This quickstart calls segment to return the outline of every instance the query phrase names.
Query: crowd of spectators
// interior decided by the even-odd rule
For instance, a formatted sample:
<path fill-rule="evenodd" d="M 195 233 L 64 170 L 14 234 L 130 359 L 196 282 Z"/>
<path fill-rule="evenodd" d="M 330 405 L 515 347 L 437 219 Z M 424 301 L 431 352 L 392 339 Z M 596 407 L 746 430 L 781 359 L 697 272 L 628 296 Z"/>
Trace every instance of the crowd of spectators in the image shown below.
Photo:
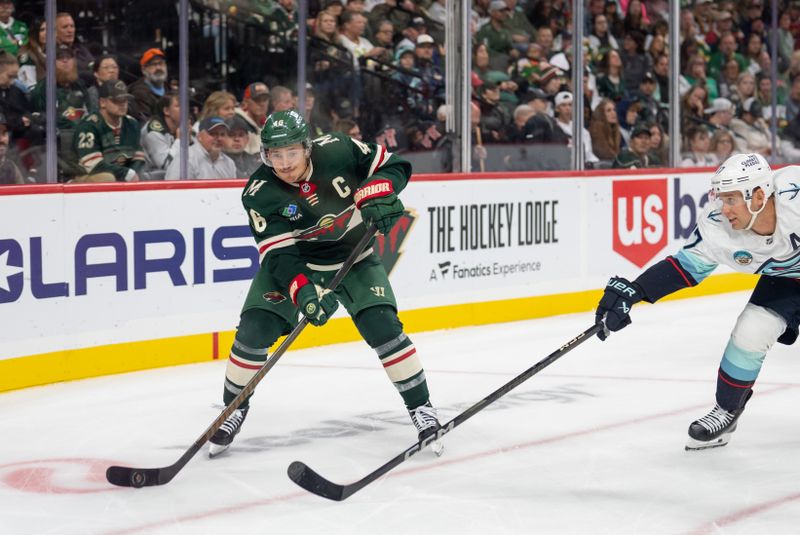
<path fill-rule="evenodd" d="M 214 43 L 226 38 L 230 55 L 222 58 L 218 46 L 203 67 L 221 73 L 220 63 L 227 62 L 222 79 L 194 77 L 189 125 L 180 125 L 175 43 L 164 38 L 147 39 L 134 55 L 82 38 L 71 13 L 59 12 L 56 17 L 56 64 L 59 182 L 179 179 L 179 140 L 189 136 L 189 178 L 247 177 L 259 164 L 259 134 L 268 112 L 300 107 L 315 135 L 334 130 L 382 143 L 395 152 L 450 150 L 454 140 L 446 131 L 444 20 L 445 0 L 311 0 L 308 17 L 308 64 L 305 103 L 297 102 L 295 62 L 298 34 L 296 0 L 233 0 L 225 2 L 192 1 L 192 8 L 203 13 L 203 33 Z M 734 151 L 749 151 L 785 161 L 800 158 L 800 52 L 796 50 L 800 28 L 800 1 L 779 1 L 778 50 L 769 49 L 768 12 L 761 0 L 691 0 L 681 3 L 679 51 L 668 48 L 667 0 L 587 0 L 584 36 L 577 41 L 571 33 L 572 4 L 567 0 L 474 0 L 471 15 L 473 73 L 464 81 L 472 87 L 473 170 L 537 168 L 564 164 L 562 160 L 516 162 L 516 148 L 542 144 L 568 155 L 573 145 L 572 114 L 583 112 L 585 127 L 580 137 L 586 166 L 636 168 L 669 164 L 669 62 L 672 52 L 680 55 L 680 166 L 713 166 Z M 0 183 L 43 182 L 45 122 L 45 22 L 15 19 L 15 1 L 0 1 Z M 584 100 L 576 103 L 571 92 L 572 58 L 578 43 L 584 58 Z M 774 116 L 778 121 L 777 154 L 768 122 Z M 222 15 L 235 31 L 218 32 Z M 777 88 L 770 79 L 774 55 L 778 73 Z M 450 171 L 446 158 L 441 170 Z"/>

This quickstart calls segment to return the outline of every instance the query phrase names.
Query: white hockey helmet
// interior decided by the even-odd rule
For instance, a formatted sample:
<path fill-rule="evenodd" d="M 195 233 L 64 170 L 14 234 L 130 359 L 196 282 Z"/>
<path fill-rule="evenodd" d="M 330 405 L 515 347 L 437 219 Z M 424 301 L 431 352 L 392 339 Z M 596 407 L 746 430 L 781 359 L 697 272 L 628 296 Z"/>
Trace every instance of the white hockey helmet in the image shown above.
<path fill-rule="evenodd" d="M 754 211 L 751 205 L 755 190 L 759 188 L 763 191 L 766 199 L 773 195 L 774 189 L 773 173 L 766 159 L 760 155 L 752 153 L 748 154 L 737 154 L 730 157 L 720 165 L 712 179 L 712 188 L 711 193 L 715 197 L 721 193 L 738 191 L 742 193 L 746 205 L 752 217 L 745 230 L 750 230 L 753 226 L 758 215 L 763 211 L 767 204 L 766 200 L 758 210 Z"/>
<path fill-rule="evenodd" d="M 761 188 L 767 198 L 773 194 L 773 173 L 766 159 L 762 155 L 750 153 L 751 154 L 736 154 L 730 157 L 720 165 L 712 179 L 711 186 L 714 194 L 729 192 L 740 191 L 749 207 L 755 188 Z"/>

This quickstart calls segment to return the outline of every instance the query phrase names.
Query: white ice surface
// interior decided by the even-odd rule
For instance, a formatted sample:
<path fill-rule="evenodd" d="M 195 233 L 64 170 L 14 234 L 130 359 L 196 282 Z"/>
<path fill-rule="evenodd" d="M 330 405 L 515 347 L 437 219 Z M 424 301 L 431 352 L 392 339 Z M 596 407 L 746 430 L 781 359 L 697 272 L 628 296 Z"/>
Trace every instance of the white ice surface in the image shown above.
<path fill-rule="evenodd" d="M 700 452 L 684 452 L 687 425 L 712 407 L 719 357 L 747 293 L 636 307 L 633 325 L 604 342 L 590 340 L 445 437 L 446 454 L 438 460 L 427 450 L 342 503 L 335 503 L 307 493 L 286 478 L 289 462 L 301 460 L 332 480 L 345 483 L 359 478 L 414 443 L 415 435 L 401 402 L 369 348 L 363 342 L 288 353 L 259 385 L 247 422 L 228 455 L 209 461 L 203 449 L 169 485 L 138 489 L 113 488 L 104 481 L 104 469 L 112 463 L 151 468 L 172 464 L 217 415 L 225 362 L 200 364 L 59 384 L 0 395 L 0 534 L 447 534 L 543 533 L 548 534 L 785 534 L 800 533 L 800 418 L 796 409 L 800 395 L 800 357 L 796 348 L 776 346 L 768 357 L 754 395 L 728 447 Z M 413 335 L 443 422 L 549 354 L 593 322 L 591 313 L 547 319 Z"/>

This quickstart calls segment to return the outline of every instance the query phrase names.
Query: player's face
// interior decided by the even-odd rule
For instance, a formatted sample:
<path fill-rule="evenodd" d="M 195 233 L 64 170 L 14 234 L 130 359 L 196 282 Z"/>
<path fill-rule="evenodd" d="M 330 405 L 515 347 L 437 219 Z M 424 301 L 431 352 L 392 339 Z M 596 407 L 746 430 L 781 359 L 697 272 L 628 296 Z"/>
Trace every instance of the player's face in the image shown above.
<path fill-rule="evenodd" d="M 299 143 L 290 146 L 274 149 L 267 150 L 267 157 L 273 168 L 277 176 L 286 183 L 294 183 L 300 180 L 306 172 L 308 164 L 306 158 L 306 151 L 303 145 Z"/>
<path fill-rule="evenodd" d="M 743 196 L 741 192 L 726 192 L 718 194 L 718 197 L 722 204 L 722 214 L 729 222 L 734 230 L 742 230 L 746 228 L 753 216 L 748 208 Z M 751 202 L 753 210 L 757 210 L 760 206 L 759 199 L 759 189 Z"/>

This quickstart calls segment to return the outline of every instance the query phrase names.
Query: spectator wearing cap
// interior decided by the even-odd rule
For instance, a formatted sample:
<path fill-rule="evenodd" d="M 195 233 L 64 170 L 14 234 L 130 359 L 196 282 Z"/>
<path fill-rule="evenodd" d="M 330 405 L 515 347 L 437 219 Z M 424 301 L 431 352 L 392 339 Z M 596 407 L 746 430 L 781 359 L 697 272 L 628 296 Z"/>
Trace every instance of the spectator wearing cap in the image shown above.
<path fill-rule="evenodd" d="M 236 116 L 240 117 L 243 123 L 247 126 L 248 140 L 244 150 L 249 154 L 260 155 L 260 148 L 261 144 L 260 137 L 261 130 L 266 120 L 267 114 L 269 108 L 270 92 L 266 84 L 262 82 L 255 82 L 248 85 L 243 92 L 242 97 L 241 105 L 235 109 Z M 231 135 L 233 135 L 233 130 L 231 126 Z"/>
<path fill-rule="evenodd" d="M 381 47 L 376 47 L 367 39 L 363 36 L 366 26 L 366 18 L 362 14 L 351 11 L 345 11 L 342 15 L 340 29 L 339 43 L 351 53 L 353 60 L 353 67 L 356 71 L 361 69 L 361 60 L 364 59 L 381 56 L 385 53 L 385 49 Z"/>
<path fill-rule="evenodd" d="M 572 131 L 573 127 L 573 96 L 571 92 L 563 91 L 556 94 L 554 101 L 554 111 L 556 123 L 563 133 L 567 138 L 567 145 L 571 148 L 573 145 Z M 584 149 L 584 162 L 592 164 L 599 162 L 599 158 L 595 155 L 592 149 L 591 137 L 588 130 L 585 127 L 582 132 L 582 136 L 581 143 Z"/>
<path fill-rule="evenodd" d="M 401 32 L 402 38 L 396 45 L 396 50 L 404 48 L 412 48 L 415 46 L 417 39 L 420 35 L 427 34 L 427 24 L 422 16 L 416 16 L 411 19 L 410 24 L 402 28 Z"/>
<path fill-rule="evenodd" d="M 539 86 L 548 96 L 552 97 L 560 91 L 565 82 L 565 76 L 562 70 L 554 66 L 551 66 L 543 69 L 540 75 Z"/>
<path fill-rule="evenodd" d="M 76 29 L 73 17 L 68 12 L 61 12 L 56 14 L 56 45 L 59 47 L 67 47 L 71 49 L 76 60 L 78 72 L 86 84 L 91 83 L 91 65 L 94 60 L 93 56 L 86 46 L 82 45 L 76 37 Z"/>
<path fill-rule="evenodd" d="M 9 126 L 5 116 L 0 112 L 0 185 L 23 184 L 24 180 L 21 171 L 17 166 L 8 156 L 10 137 Z"/>
<path fill-rule="evenodd" d="M 427 96 L 432 97 L 436 100 L 440 101 L 444 101 L 444 91 L 445 83 L 444 76 L 440 68 L 433 62 L 435 44 L 434 40 L 430 35 L 422 34 L 417 38 L 417 42 L 414 50 L 415 56 L 415 66 L 422 80 L 423 88 Z M 436 102 L 436 106 L 442 102 Z"/>
<path fill-rule="evenodd" d="M 12 0 L 0 0 L 0 49 L 16 56 L 20 48 L 28 42 L 28 27 L 24 22 L 14 19 L 13 15 L 15 8 Z"/>
<path fill-rule="evenodd" d="M 563 133 L 552 116 L 548 112 L 551 102 L 547 94 L 540 89 L 530 86 L 523 100 L 527 100 L 527 105 L 534 113 L 529 115 L 526 108 L 515 107 L 514 122 L 517 131 L 512 135 L 512 139 L 522 143 L 549 144 L 566 146 L 569 140 Z"/>
<path fill-rule="evenodd" d="M 506 27 L 506 23 L 509 17 L 510 9 L 504 0 L 492 0 L 489 7 L 489 22 L 482 27 L 474 36 L 474 41 L 480 43 L 485 43 L 493 60 L 497 57 L 498 64 L 502 64 L 505 58 L 505 65 L 509 56 L 518 57 L 519 53 L 513 47 L 513 42 L 511 31 Z"/>
<path fill-rule="evenodd" d="M 98 87 L 103 83 L 110 80 L 117 80 L 119 77 L 119 67 L 115 56 L 105 54 L 100 56 L 97 60 L 93 62 L 92 67 L 94 79 L 94 83 L 87 89 L 88 99 L 88 108 L 90 112 L 96 112 L 99 110 L 98 95 Z"/>
<path fill-rule="evenodd" d="M 216 116 L 208 116 L 199 121 L 199 130 L 196 143 L 192 144 L 189 149 L 187 159 L 187 176 L 180 177 L 180 160 L 175 158 L 167 168 L 165 180 L 189 179 L 217 179 L 236 178 L 237 172 L 234 161 L 227 155 L 223 151 L 227 142 L 229 127 L 223 118 Z"/>
<path fill-rule="evenodd" d="M 133 117 L 143 122 L 147 120 L 155 111 L 160 98 L 167 92 L 168 68 L 164 52 L 157 48 L 150 48 L 143 53 L 140 59 L 140 67 L 143 76 L 132 83 L 129 90 L 134 96 L 130 112 Z"/>
<path fill-rule="evenodd" d="M 685 131 L 686 146 L 681 163 L 681 167 L 708 167 L 716 165 L 718 163 L 716 158 L 710 150 L 710 136 L 707 128 L 703 125 L 693 125 Z"/>
<path fill-rule="evenodd" d="M 750 97 L 743 101 L 739 106 L 737 110 L 737 116 L 731 122 L 731 128 L 741 139 L 740 148 L 744 151 L 758 153 L 764 156 L 769 156 L 771 152 L 772 137 L 768 126 L 762 116 L 762 107 L 756 97 Z"/>
<path fill-rule="evenodd" d="M 623 64 L 619 53 L 615 50 L 609 50 L 600 63 L 600 75 L 597 80 L 597 86 L 599 97 L 608 98 L 616 103 L 622 101 L 626 94 L 626 89 L 623 82 Z"/>
<path fill-rule="evenodd" d="M 87 115 L 77 126 L 73 142 L 79 163 L 83 170 L 84 175 L 74 177 L 73 182 L 85 182 L 138 181 L 145 165 L 145 156 L 140 144 L 140 127 L 136 120 L 128 115 L 129 102 L 133 97 L 128 91 L 126 84 L 119 80 L 108 80 L 98 88 L 99 104 L 99 112 Z"/>
<path fill-rule="evenodd" d="M 528 46 L 537 32 L 523 11 L 518 5 L 518 0 L 504 0 L 509 10 L 507 19 L 504 22 L 504 26 L 508 29 L 511 34 L 513 45 L 520 53 L 526 53 Z"/>
<path fill-rule="evenodd" d="M 732 32 L 734 30 L 733 17 L 730 11 L 724 10 L 713 13 L 713 23 L 711 29 L 705 35 L 704 40 L 709 45 L 712 55 L 718 50 L 721 37 L 726 33 Z"/>
<path fill-rule="evenodd" d="M 645 123 L 640 123 L 633 128 L 629 146 L 622 150 L 616 157 L 612 165 L 613 168 L 634 169 L 638 169 L 661 166 L 661 162 L 654 155 L 650 153 L 650 139 L 651 135 L 650 130 Z"/>
<path fill-rule="evenodd" d="M 593 151 L 598 158 L 609 162 L 614 160 L 620 151 L 622 139 L 615 103 L 611 99 L 603 98 L 593 112 L 589 130 L 592 139 Z"/>
<path fill-rule="evenodd" d="M 712 101 L 711 106 L 705 109 L 705 113 L 708 117 L 708 121 L 706 125 L 710 135 L 712 136 L 719 131 L 726 131 L 734 134 L 730 127 L 734 115 L 735 107 L 731 101 L 725 98 L 717 98 Z M 738 145 L 734 145 L 735 150 Z"/>
<path fill-rule="evenodd" d="M 79 76 L 77 64 L 73 49 L 61 44 L 56 51 L 56 78 L 57 88 L 56 92 L 57 116 L 57 126 L 62 137 L 66 134 L 72 132 L 79 121 L 88 111 L 88 99 L 87 88 Z M 42 114 L 46 113 L 46 79 L 42 79 L 31 91 L 30 96 L 33 111 Z M 71 140 L 65 144 L 71 146 Z"/>
<path fill-rule="evenodd" d="M 237 114 L 227 121 L 229 129 L 229 134 L 225 141 L 224 152 L 234 163 L 236 171 L 236 178 L 249 178 L 258 168 L 261 164 L 259 153 L 248 153 L 247 149 L 250 139 L 250 130 L 251 124 L 245 120 L 243 116 Z"/>
<path fill-rule="evenodd" d="M 398 68 L 391 75 L 393 81 L 398 85 L 400 92 L 400 98 L 404 110 L 419 118 L 423 118 L 429 116 L 429 109 L 425 98 L 422 77 L 416 66 L 415 59 L 416 57 L 414 48 L 399 49 L 396 53 L 396 64 Z"/>
<path fill-rule="evenodd" d="M 668 119 L 668 115 L 665 111 L 663 114 L 661 106 L 654 96 L 658 87 L 658 83 L 652 71 L 647 71 L 643 74 L 638 91 L 633 92 L 634 99 L 638 100 L 642 106 L 638 120 L 647 121 L 661 121 L 665 126 Z"/>
<path fill-rule="evenodd" d="M 171 162 L 178 157 L 180 148 L 180 101 L 178 92 L 171 91 L 161 97 L 156 111 L 141 129 L 141 142 L 148 169 L 155 171 L 165 171 Z M 183 132 L 188 131 L 184 127 Z"/>
<path fill-rule="evenodd" d="M 480 129 L 483 143 L 495 143 L 509 141 L 511 132 L 510 131 L 513 121 L 510 111 L 500 102 L 500 89 L 497 84 L 491 81 L 486 81 L 479 87 L 478 92 L 480 99 L 479 103 L 481 111 Z"/>

